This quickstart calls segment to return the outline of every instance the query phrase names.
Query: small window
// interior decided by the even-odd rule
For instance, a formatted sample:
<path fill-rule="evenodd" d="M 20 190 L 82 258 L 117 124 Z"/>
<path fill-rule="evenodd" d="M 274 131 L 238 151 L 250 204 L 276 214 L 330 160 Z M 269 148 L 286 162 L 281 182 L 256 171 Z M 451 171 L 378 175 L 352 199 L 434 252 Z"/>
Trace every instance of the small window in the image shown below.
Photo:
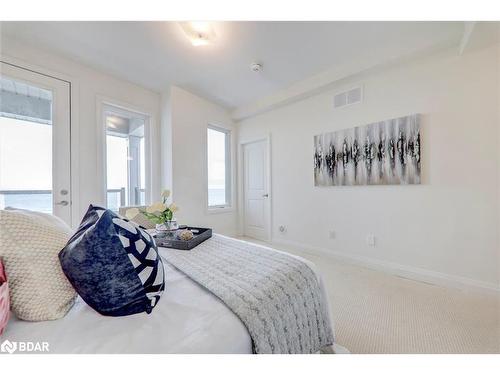
<path fill-rule="evenodd" d="M 126 206 L 136 206 L 145 204 L 146 179 L 145 174 L 146 165 L 145 154 L 145 134 L 146 118 L 140 114 L 130 113 L 117 108 L 108 107 L 105 113 L 106 139 L 107 184 L 106 188 L 107 192 L 107 207 L 112 210 L 118 211 L 119 207 Z"/>
<path fill-rule="evenodd" d="M 231 207 L 231 170 L 230 131 L 228 130 L 209 126 L 207 130 L 207 171 L 208 189 L 207 193 L 208 199 L 208 209 L 223 208 Z"/>

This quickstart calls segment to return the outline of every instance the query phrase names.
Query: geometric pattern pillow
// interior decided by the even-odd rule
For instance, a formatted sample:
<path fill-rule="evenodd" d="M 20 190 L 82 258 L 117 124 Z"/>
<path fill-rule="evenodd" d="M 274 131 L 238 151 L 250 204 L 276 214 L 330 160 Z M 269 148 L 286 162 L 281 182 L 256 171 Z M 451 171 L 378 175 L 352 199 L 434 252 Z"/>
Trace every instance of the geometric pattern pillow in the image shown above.
<path fill-rule="evenodd" d="M 59 263 L 58 254 L 73 233 L 72 229 L 60 219 L 52 215 L 43 213 L 17 209 L 0 210 L 0 257 L 9 279 L 10 308 L 19 319 L 30 321 L 43 321 L 63 318 L 72 306 L 77 295 L 65 276 Z"/>
<path fill-rule="evenodd" d="M 101 314 L 111 316 L 122 316 L 145 312 L 149 314 L 157 304 L 165 288 L 164 273 L 164 268 L 153 237 L 147 233 L 145 229 L 109 210 L 91 205 L 84 217 L 77 231 L 60 252 L 59 257 L 63 271 L 77 292 L 88 305 Z"/>

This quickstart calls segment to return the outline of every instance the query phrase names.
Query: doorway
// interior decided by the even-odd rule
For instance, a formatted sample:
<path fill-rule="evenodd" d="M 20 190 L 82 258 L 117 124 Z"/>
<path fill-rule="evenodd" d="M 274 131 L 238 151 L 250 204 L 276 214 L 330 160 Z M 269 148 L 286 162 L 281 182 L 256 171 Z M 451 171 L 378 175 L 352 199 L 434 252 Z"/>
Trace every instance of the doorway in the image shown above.
<path fill-rule="evenodd" d="M 271 209 L 270 178 L 270 164 L 269 159 L 270 139 L 264 139 L 242 144 L 243 188 L 243 235 L 268 242 L 271 238 Z"/>
<path fill-rule="evenodd" d="M 53 214 L 59 217 L 71 226 L 72 201 L 71 182 L 70 95 L 70 83 L 65 81 L 3 62 L 1 62 L 0 68 L 0 210 L 8 207 L 25 209 Z"/>
<path fill-rule="evenodd" d="M 149 199 L 148 187 L 149 173 L 149 116 L 130 110 L 106 103 L 103 107 L 103 118 L 105 131 L 106 159 L 105 167 L 106 173 L 106 207 L 118 213 L 120 207 L 129 206 L 144 206 Z"/>

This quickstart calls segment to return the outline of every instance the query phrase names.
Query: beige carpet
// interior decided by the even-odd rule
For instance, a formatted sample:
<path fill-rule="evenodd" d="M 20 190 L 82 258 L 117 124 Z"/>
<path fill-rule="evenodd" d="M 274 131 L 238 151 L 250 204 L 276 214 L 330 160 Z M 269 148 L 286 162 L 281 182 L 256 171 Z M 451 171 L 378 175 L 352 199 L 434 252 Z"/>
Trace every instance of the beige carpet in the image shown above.
<path fill-rule="evenodd" d="M 319 266 L 326 285 L 333 315 L 337 342 L 348 349 L 351 353 L 500 353 L 500 297 L 495 295 L 442 287 L 401 278 L 388 274 L 349 264 L 329 258 L 320 257 L 280 246 L 273 246 L 310 259 Z"/>

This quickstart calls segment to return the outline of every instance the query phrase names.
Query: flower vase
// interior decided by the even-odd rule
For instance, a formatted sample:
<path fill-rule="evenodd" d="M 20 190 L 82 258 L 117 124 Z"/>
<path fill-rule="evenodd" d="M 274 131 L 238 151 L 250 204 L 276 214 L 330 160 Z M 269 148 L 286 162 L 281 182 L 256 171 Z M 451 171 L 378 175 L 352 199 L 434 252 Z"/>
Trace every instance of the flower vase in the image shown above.
<path fill-rule="evenodd" d="M 161 237 L 173 237 L 178 228 L 177 220 L 173 219 L 160 224 L 156 224 L 155 230 L 156 228 L 157 234 Z"/>

